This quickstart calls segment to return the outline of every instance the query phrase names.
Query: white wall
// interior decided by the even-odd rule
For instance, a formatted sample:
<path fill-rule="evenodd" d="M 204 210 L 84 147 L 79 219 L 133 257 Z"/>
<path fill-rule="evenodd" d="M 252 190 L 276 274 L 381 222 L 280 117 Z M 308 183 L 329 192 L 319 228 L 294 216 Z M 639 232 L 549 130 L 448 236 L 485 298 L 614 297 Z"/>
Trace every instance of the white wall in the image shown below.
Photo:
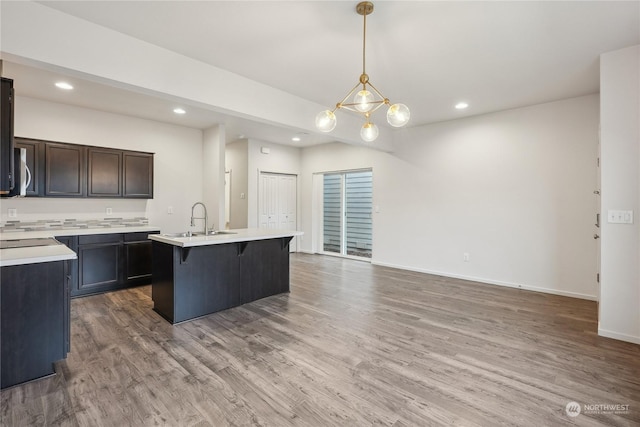
<path fill-rule="evenodd" d="M 381 210 L 373 215 L 373 263 L 583 298 L 597 299 L 596 244 L 592 238 L 596 207 L 593 191 L 595 187 L 598 125 L 598 95 L 593 95 L 404 130 L 397 141 L 395 153 L 386 153 L 337 143 L 302 149 L 302 227 L 307 236 L 312 233 L 312 173 L 372 167 L 374 205 Z M 302 250 L 312 251 L 311 238 L 302 241 Z M 463 253 L 470 253 L 470 262 L 463 262 Z"/>
<path fill-rule="evenodd" d="M 203 141 L 203 151 L 201 161 L 203 169 L 203 201 L 207 209 L 209 221 L 207 225 L 207 229 L 224 229 L 225 207 L 225 194 L 224 190 L 225 168 L 225 129 L 224 125 L 218 125 L 204 130 Z M 195 216 L 201 216 L 199 213 Z"/>
<path fill-rule="evenodd" d="M 72 218 L 106 218 L 106 206 L 113 209 L 112 217 L 147 216 L 152 225 L 160 226 L 163 231 L 177 231 L 188 229 L 191 205 L 202 198 L 202 162 L 193 160 L 202 158 L 202 134 L 200 130 L 129 117 L 18 96 L 15 105 L 15 136 L 56 141 L 150 152 L 154 152 L 154 200 L 99 199 L 63 199 L 41 198 L 2 199 L 0 221 L 8 221 L 7 208 L 18 208 L 18 220 Z M 167 214 L 169 205 L 173 207 L 174 214 Z"/>
<path fill-rule="evenodd" d="M 231 172 L 230 204 L 230 221 L 229 228 L 235 229 L 240 228 L 247 228 L 248 200 L 247 196 L 248 190 L 248 141 L 245 139 L 236 141 L 226 146 L 225 155 L 225 160 L 226 170 Z"/>
<path fill-rule="evenodd" d="M 601 235 L 601 277 L 599 334 L 640 344 L 640 136 L 640 45 L 600 55 L 601 71 L 601 205 L 603 221 Z M 611 224 L 606 221 L 608 210 L 632 210 L 634 214 L 634 224 Z"/>

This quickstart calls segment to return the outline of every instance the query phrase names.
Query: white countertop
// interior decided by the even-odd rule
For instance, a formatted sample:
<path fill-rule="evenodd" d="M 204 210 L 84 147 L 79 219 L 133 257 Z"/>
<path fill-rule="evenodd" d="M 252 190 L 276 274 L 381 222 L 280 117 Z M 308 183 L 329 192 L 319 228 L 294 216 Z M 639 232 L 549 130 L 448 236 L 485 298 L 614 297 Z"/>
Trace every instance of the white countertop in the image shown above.
<path fill-rule="evenodd" d="M 159 242 L 181 247 L 191 247 L 241 242 L 299 236 L 304 234 L 303 232 L 294 230 L 253 228 L 247 229 L 224 230 L 235 234 L 220 234 L 203 236 L 181 237 L 172 237 L 168 235 L 161 234 L 157 234 L 149 236 L 150 239 Z"/>
<path fill-rule="evenodd" d="M 60 245 L 29 247 L 5 249 L 0 250 L 0 267 L 48 262 L 57 261 L 62 261 L 77 258 L 76 253 L 63 244 L 58 244 Z"/>
<path fill-rule="evenodd" d="M 58 245 L 16 248 L 4 249 L 0 249 L 0 267 L 75 259 L 77 258 L 76 253 L 63 244 Z M 0 233 L 0 240 L 13 240 L 47 238 L 52 237 L 120 233 L 145 232 L 156 232 L 160 230 L 159 227 L 149 226 L 132 226 L 128 227 L 110 227 L 88 228 L 64 229 L 53 229 L 37 231 L 13 231 Z"/>
<path fill-rule="evenodd" d="M 0 232 L 0 240 L 28 239 L 37 238 L 44 238 L 62 236 L 71 236 L 86 235 L 101 234 L 122 233 L 145 232 L 155 232 L 160 231 L 160 227 L 150 226 L 145 226 L 109 227 L 87 228 L 54 228 L 46 230 L 32 231 L 10 231 Z"/>

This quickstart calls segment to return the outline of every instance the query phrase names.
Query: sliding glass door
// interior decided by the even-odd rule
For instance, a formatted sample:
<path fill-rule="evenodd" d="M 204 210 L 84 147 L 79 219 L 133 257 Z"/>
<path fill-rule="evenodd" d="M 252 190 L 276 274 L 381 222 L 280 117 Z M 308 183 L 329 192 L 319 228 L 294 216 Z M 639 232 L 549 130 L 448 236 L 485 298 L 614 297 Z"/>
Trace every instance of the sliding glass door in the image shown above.
<path fill-rule="evenodd" d="M 372 170 L 325 174 L 323 185 L 323 248 L 325 252 L 349 256 L 371 258 L 372 244 Z"/>

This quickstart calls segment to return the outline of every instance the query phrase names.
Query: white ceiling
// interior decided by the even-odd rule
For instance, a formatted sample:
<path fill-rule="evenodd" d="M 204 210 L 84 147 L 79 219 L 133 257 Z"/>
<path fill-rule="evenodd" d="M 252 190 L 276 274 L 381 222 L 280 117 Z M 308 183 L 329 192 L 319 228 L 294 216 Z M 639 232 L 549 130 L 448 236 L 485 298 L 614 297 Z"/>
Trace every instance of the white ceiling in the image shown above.
<path fill-rule="evenodd" d="M 486 2 L 376 1 L 374 13 L 367 18 L 367 71 L 373 84 L 393 102 L 403 102 L 411 108 L 411 126 L 419 125 L 594 93 L 599 91 L 599 54 L 640 43 L 640 1 L 586 1 Z M 362 69 L 362 17 L 355 12 L 356 1 L 42 1 L 44 5 L 210 64 L 329 107 L 335 105 L 357 81 Z M 300 130 L 287 129 L 221 116 L 204 108 L 180 117 L 167 113 L 167 103 L 160 94 L 154 97 L 86 82 L 88 92 L 60 95 L 45 85 L 37 88 L 33 80 L 27 85 L 16 79 L 17 88 L 25 95 L 139 116 L 143 110 L 148 118 L 202 128 L 221 122 L 227 123 L 227 134 L 232 138 L 240 134 L 279 143 L 291 143 L 290 138 Z M 22 80 L 32 79 L 43 81 L 56 77 L 42 70 L 30 70 L 21 65 L 5 64 L 5 71 L 18 66 Z M 305 137 L 304 145 L 326 142 L 330 137 L 312 134 Z M 453 104 L 464 100 L 471 105 L 466 111 L 454 110 Z"/>

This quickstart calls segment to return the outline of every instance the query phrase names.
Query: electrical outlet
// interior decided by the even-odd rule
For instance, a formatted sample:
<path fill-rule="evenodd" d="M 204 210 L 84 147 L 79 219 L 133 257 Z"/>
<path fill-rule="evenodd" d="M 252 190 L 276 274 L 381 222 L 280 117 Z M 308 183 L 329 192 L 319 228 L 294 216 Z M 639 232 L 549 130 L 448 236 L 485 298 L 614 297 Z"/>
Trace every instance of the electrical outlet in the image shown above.
<path fill-rule="evenodd" d="M 17 216 L 17 208 L 9 208 L 8 211 L 8 217 L 11 218 L 16 218 Z"/>
<path fill-rule="evenodd" d="M 112 215 L 113 212 L 111 207 L 107 207 L 106 210 L 106 214 L 108 215 Z"/>
<path fill-rule="evenodd" d="M 468 262 L 470 261 L 470 257 L 469 253 L 463 253 L 463 260 L 464 262 Z"/>
<path fill-rule="evenodd" d="M 167 212 L 170 216 L 171 215 L 174 213 L 173 206 L 168 206 Z"/>

